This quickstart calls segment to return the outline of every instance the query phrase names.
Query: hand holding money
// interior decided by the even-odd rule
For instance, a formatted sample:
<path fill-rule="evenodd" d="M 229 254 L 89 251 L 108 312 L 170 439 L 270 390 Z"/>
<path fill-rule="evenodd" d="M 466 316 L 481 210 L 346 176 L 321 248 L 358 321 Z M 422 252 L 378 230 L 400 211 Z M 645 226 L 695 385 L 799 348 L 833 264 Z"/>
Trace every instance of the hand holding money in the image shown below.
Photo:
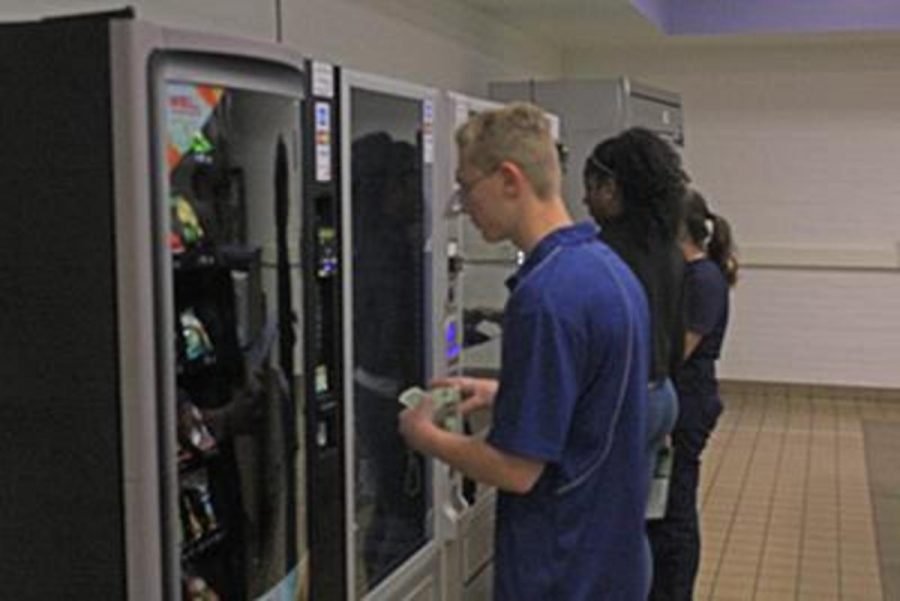
<path fill-rule="evenodd" d="M 458 388 L 444 387 L 436 388 L 426 391 L 415 385 L 401 393 L 398 401 L 409 409 L 417 409 L 426 399 L 430 399 L 432 404 L 433 421 L 445 430 L 462 433 L 462 420 L 459 414 L 460 394 Z"/>

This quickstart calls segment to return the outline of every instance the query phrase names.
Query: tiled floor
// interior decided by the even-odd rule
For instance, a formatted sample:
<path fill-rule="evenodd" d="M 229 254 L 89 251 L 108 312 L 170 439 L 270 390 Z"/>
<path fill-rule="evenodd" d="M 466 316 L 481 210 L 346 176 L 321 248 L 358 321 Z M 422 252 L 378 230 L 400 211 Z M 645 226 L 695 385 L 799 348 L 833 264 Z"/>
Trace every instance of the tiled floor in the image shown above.
<path fill-rule="evenodd" d="M 701 567 L 695 599 L 705 601 L 855 600 L 892 601 L 883 597 L 863 434 L 863 419 L 900 423 L 900 403 L 865 399 L 816 398 L 794 394 L 768 392 L 761 394 L 726 395 L 726 409 L 704 455 L 700 499 L 703 546 Z"/>

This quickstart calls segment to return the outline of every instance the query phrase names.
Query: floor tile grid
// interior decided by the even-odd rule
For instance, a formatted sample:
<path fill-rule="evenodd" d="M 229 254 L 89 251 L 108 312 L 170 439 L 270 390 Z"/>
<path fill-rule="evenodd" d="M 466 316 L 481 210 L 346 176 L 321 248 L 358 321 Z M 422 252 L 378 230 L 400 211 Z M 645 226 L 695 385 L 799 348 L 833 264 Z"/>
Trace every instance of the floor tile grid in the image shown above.
<path fill-rule="evenodd" d="M 722 460 L 726 455 L 742 416 L 744 409 L 749 403 L 746 398 L 729 398 L 724 400 L 725 408 L 720 418 L 716 428 L 711 435 L 701 458 L 701 474 L 698 495 L 698 502 L 701 512 L 710 495 L 720 469 Z"/>
<path fill-rule="evenodd" d="M 791 531 L 785 529 L 783 524 L 791 522 L 792 518 L 789 512 L 786 518 L 784 508 L 791 506 L 783 500 L 784 492 L 796 476 L 790 471 L 784 469 L 788 456 L 789 440 L 789 424 L 792 417 L 796 412 L 792 403 L 785 399 L 777 403 L 774 409 L 770 408 L 771 419 L 768 425 L 777 441 L 772 442 L 777 457 L 771 465 L 771 471 L 766 476 L 772 484 L 766 501 L 767 507 L 762 543 L 759 547 L 755 579 L 752 594 L 752 599 L 793 599 L 796 582 L 796 560 L 793 552 L 796 548 L 796 542 L 790 537 Z"/>
<path fill-rule="evenodd" d="M 840 576 L 838 531 L 839 517 L 838 501 L 837 446 L 835 412 L 829 400 L 809 400 L 808 404 L 811 416 L 810 459 L 803 522 L 803 534 L 800 552 L 800 568 L 797 593 L 800 600 L 816 600 L 827 601 L 840 599 Z"/>
<path fill-rule="evenodd" d="M 862 413 L 859 401 L 847 400 L 836 402 L 838 421 L 837 467 L 839 476 L 839 549 L 841 600 L 882 600 L 882 585 L 879 570 L 874 519 L 866 465 L 862 423 Z"/>
<path fill-rule="evenodd" d="M 780 455 L 776 462 L 764 461 L 757 473 L 757 489 L 765 489 L 765 482 L 769 483 L 769 509 L 766 523 L 761 528 L 762 532 L 749 546 L 739 537 L 730 536 L 734 544 L 729 551 L 732 556 L 753 558 L 744 561 L 756 561 L 754 581 L 744 588 L 740 598 L 771 599 L 797 599 L 801 552 L 805 534 L 803 517 L 806 505 L 810 463 L 812 422 L 807 398 L 801 397 L 789 397 L 780 389 L 768 395 L 769 402 L 762 411 L 782 413 L 780 431 L 776 434 L 781 436 Z M 757 439 L 757 444 L 753 451 L 756 456 L 770 441 L 760 444 L 761 439 Z M 720 592 L 713 599 L 729 599 L 733 595 L 723 596 Z M 778 465 L 790 467 L 782 471 L 776 470 Z M 769 421 L 769 429 L 778 426 Z"/>
<path fill-rule="evenodd" d="M 759 431 L 754 441 L 750 463 L 739 496 L 739 504 L 728 537 L 728 542 L 715 585 L 715 598 L 751 600 L 754 596 L 770 517 L 771 502 L 776 482 L 773 475 L 777 473 L 777 466 L 780 460 L 784 431 L 785 407 L 783 402 L 769 396 L 763 406 Z"/>
<path fill-rule="evenodd" d="M 751 463 L 740 494 L 738 509 L 728 536 L 728 542 L 715 585 L 713 598 L 750 600 L 757 597 L 757 587 L 761 577 L 771 580 L 777 576 L 786 582 L 780 583 L 779 593 L 783 594 L 793 588 L 793 573 L 772 573 L 772 566 L 763 562 L 773 517 L 774 499 L 777 492 L 777 477 L 784 454 L 786 431 L 785 425 L 790 409 L 784 398 L 770 397 L 762 408 L 762 422 L 752 450 Z M 765 598 L 771 598 L 774 589 L 763 591 Z M 769 582 L 769 586 L 776 586 L 778 582 Z"/>
<path fill-rule="evenodd" d="M 810 481 L 810 465 L 812 457 L 812 435 L 813 423 L 809 399 L 795 396 L 786 401 L 791 411 L 786 427 L 786 455 L 783 461 L 783 470 L 778 476 L 778 489 L 774 505 L 773 519 L 768 541 L 767 558 L 771 567 L 767 567 L 767 572 L 776 571 L 775 565 L 781 566 L 780 576 L 785 585 L 778 597 L 797 599 L 800 576 L 802 552 L 807 525 L 805 519 Z M 775 580 L 764 580 L 760 585 L 758 598 L 762 599 L 769 586 L 777 586 Z M 762 577 L 771 578 L 771 574 L 767 573 Z"/>
<path fill-rule="evenodd" d="M 742 544 L 753 544 L 753 539 L 748 540 L 743 537 L 753 535 L 744 528 L 739 512 L 741 497 L 751 472 L 752 459 L 758 438 L 761 433 L 766 408 L 770 402 L 765 399 L 761 411 L 749 411 L 743 409 L 714 484 L 714 492 L 704 508 L 701 526 L 706 534 L 704 547 L 706 556 L 717 561 L 701 563 L 701 577 L 710 583 L 709 592 L 710 598 L 733 599 L 744 599 L 749 588 L 752 592 L 752 579 L 755 575 L 755 566 L 745 566 L 741 554 L 734 551 Z M 734 535 L 738 541 L 729 550 L 730 538 Z"/>
<path fill-rule="evenodd" d="M 729 398 L 729 419 L 723 419 L 704 460 L 701 503 L 705 545 L 697 597 L 727 601 L 734 599 L 813 599 L 882 600 L 874 532 L 865 465 L 861 418 L 900 420 L 900 405 L 833 397 L 813 399 L 805 395 L 781 395 L 777 393 L 738 401 Z M 736 485 L 735 466 L 744 474 Z"/>
<path fill-rule="evenodd" d="M 897 462 L 900 452 L 900 422 L 898 422 L 896 408 L 892 406 L 883 408 L 881 419 L 867 419 L 862 423 L 870 498 L 874 525 L 881 585 L 885 599 L 894 600 L 900 599 L 900 515 L 900 467 Z"/>
<path fill-rule="evenodd" d="M 698 495 L 698 505 L 701 523 L 701 563 L 696 586 L 695 596 L 699 599 L 707 598 L 714 583 L 718 562 L 712 560 L 721 550 L 721 546 L 727 531 L 724 517 L 719 517 L 711 507 L 711 499 L 720 473 L 722 473 L 724 458 L 728 456 L 744 414 L 744 409 L 752 404 L 744 397 L 724 399 L 726 406 L 717 426 L 711 436 L 701 459 L 701 474 Z"/>

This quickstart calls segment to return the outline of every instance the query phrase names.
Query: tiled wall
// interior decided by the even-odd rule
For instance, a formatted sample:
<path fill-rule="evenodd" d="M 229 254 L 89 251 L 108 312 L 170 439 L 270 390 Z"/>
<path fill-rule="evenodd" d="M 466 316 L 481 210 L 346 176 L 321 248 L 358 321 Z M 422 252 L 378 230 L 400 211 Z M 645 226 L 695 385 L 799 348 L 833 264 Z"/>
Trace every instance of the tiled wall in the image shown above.
<path fill-rule="evenodd" d="M 723 377 L 749 380 L 791 382 L 822 382 L 831 384 L 900 387 L 900 273 L 822 270 L 747 269 L 733 294 L 733 319 L 726 343 L 720 373 Z"/>
<path fill-rule="evenodd" d="M 733 225 L 739 246 L 784 249 L 781 264 L 812 249 L 825 257 L 843 248 L 857 256 L 893 257 L 893 269 L 845 269 L 823 264 L 814 269 L 748 267 L 734 293 L 734 316 L 721 363 L 721 373 L 731 379 L 900 387 L 900 312 L 897 301 L 900 296 L 900 188 L 895 157 L 900 156 L 900 129 L 896 125 L 896 100 L 900 95 L 900 43 L 886 36 L 809 36 L 668 41 L 665 48 L 613 48 L 567 54 L 566 71 L 571 76 L 626 74 L 682 93 L 685 110 L 686 139 L 685 156 L 696 185 Z"/>

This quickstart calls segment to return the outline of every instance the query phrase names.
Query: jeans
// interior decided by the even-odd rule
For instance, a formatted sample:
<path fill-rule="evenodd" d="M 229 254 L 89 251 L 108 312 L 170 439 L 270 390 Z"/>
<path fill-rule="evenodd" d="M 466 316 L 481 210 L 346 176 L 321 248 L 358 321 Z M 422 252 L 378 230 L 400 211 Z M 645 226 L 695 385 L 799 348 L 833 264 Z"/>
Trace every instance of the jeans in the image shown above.
<path fill-rule="evenodd" d="M 645 437 L 646 473 L 646 489 L 649 493 L 658 453 L 665 443 L 666 438 L 675 426 L 678 415 L 678 400 L 676 391 L 670 377 L 662 381 L 650 384 L 648 392 L 648 400 Z M 655 568 L 653 558 L 653 550 L 648 531 L 645 542 L 648 570 L 647 579 L 649 592 Z"/>
<path fill-rule="evenodd" d="M 648 400 L 646 429 L 647 483 L 648 490 L 653 475 L 658 451 L 663 447 L 667 436 L 671 433 L 676 423 L 679 411 L 677 394 L 671 379 L 667 378 L 657 383 L 651 383 L 648 392 Z"/>
<path fill-rule="evenodd" d="M 680 401 L 681 411 L 677 425 L 672 433 L 674 456 L 666 514 L 663 519 L 649 522 L 647 530 L 653 555 L 653 578 L 649 600 L 654 601 L 691 601 L 700 559 L 700 538 L 697 499 L 701 454 L 722 410 L 721 402 L 716 396 L 703 399 L 681 397 Z"/>

